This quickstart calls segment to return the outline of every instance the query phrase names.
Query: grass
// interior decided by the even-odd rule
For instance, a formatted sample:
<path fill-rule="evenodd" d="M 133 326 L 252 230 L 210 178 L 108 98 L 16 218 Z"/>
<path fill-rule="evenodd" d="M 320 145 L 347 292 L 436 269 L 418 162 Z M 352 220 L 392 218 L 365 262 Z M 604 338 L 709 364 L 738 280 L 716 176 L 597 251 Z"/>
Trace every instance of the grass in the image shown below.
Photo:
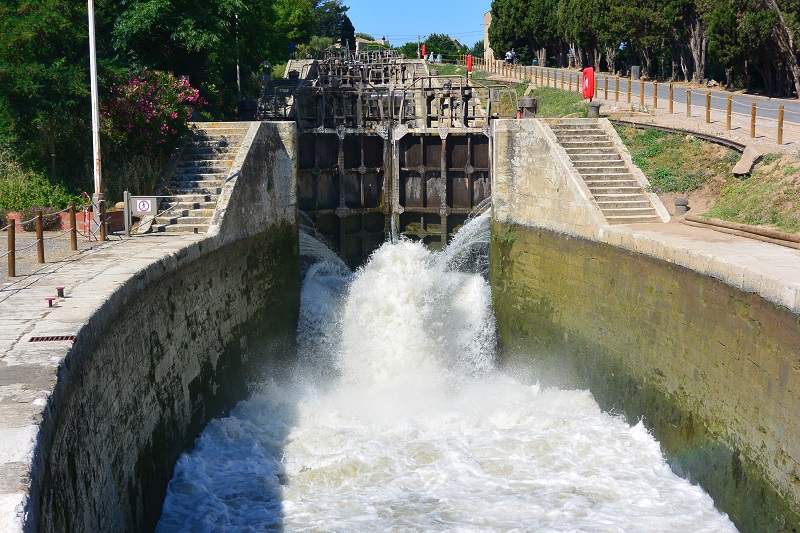
<path fill-rule="evenodd" d="M 738 159 L 738 154 L 730 149 L 721 154 L 718 148 L 714 145 L 686 135 L 669 133 L 653 129 L 642 130 L 630 127 L 616 126 L 617 131 L 630 152 L 634 163 L 644 172 L 650 182 L 652 192 L 660 193 L 673 192 L 688 192 L 700 188 L 710 176 L 717 175 L 721 173 L 730 174 L 733 166 Z"/>
<path fill-rule="evenodd" d="M 715 218 L 752 225 L 770 226 L 789 233 L 800 233 L 800 167 L 770 157 L 766 154 L 750 176 L 744 179 L 732 177 L 728 178 L 715 205 L 706 215 Z"/>

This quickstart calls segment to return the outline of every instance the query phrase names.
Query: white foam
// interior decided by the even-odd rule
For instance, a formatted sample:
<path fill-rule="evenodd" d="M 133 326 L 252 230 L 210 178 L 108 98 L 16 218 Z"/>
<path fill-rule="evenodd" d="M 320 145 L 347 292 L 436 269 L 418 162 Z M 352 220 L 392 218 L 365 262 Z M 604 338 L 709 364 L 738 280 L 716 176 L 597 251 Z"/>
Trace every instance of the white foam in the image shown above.
<path fill-rule="evenodd" d="M 493 369 L 494 329 L 489 288 L 482 276 L 452 271 L 454 251 L 436 255 L 409 240 L 382 246 L 354 277 L 336 267 L 309 268 L 304 282 L 299 336 L 302 362 L 313 367 L 289 384 L 266 383 L 249 401 L 240 403 L 227 418 L 213 421 L 200 436 L 194 451 L 181 457 L 165 503 L 159 531 L 249 529 L 324 530 L 589 531 L 735 531 L 733 526 L 703 491 L 671 473 L 658 444 L 641 424 L 633 426 L 602 412 L 588 391 L 543 390 L 535 383 L 525 383 Z"/>

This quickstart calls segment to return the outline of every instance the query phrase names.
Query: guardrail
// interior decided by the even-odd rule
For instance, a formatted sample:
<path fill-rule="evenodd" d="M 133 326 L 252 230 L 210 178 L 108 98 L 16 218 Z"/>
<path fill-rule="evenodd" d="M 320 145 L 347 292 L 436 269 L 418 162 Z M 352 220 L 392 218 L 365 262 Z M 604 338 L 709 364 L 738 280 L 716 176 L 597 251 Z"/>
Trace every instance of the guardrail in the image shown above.
<path fill-rule="evenodd" d="M 755 138 L 758 130 L 767 131 L 779 144 L 783 144 L 784 130 L 789 129 L 800 132 L 800 112 L 786 109 L 784 105 L 773 106 L 759 105 L 751 100 L 696 87 L 685 87 L 671 83 L 660 83 L 607 74 L 596 73 L 594 98 L 619 103 L 622 97 L 628 105 L 637 97 L 640 110 L 658 109 L 660 105 L 667 105 L 670 114 L 683 113 L 688 117 L 704 117 L 706 124 L 724 118 L 726 130 L 731 130 L 733 117 L 741 119 L 743 124 L 749 125 L 749 138 Z M 527 66 L 480 58 L 473 58 L 473 69 L 480 70 L 514 81 L 535 83 L 542 86 L 573 92 L 581 92 L 581 71 L 538 66 Z M 680 87 L 680 94 L 676 94 L 675 87 Z M 700 102 L 692 99 L 700 95 Z M 714 108 L 713 102 L 721 104 Z"/>

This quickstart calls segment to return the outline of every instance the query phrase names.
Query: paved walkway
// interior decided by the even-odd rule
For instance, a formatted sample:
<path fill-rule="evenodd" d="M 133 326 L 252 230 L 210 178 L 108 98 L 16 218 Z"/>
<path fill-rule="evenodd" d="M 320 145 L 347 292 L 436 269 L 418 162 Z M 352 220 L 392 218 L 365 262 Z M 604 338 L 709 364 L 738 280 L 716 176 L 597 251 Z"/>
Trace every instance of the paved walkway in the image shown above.
<path fill-rule="evenodd" d="M 58 368 L 72 345 L 72 340 L 30 342 L 32 337 L 74 336 L 120 286 L 157 260 L 176 255 L 177 251 L 207 236 L 203 234 L 158 234 L 132 237 L 127 239 L 112 235 L 109 242 L 91 244 L 78 252 L 52 250 L 47 263 L 34 268 L 11 280 L 6 279 L 0 291 L 0 531 L 14 531 L 22 529 L 20 514 L 29 477 L 29 468 L 43 408 L 54 387 Z M 51 309 L 44 297 L 56 296 L 55 286 L 65 286 L 65 298 L 56 300 Z"/>

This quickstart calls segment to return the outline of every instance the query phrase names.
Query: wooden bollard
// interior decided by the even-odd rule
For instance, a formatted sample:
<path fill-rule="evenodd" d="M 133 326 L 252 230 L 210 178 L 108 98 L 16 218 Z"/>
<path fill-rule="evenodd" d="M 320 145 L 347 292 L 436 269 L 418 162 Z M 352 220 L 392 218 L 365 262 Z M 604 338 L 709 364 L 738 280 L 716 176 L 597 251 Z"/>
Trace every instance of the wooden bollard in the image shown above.
<path fill-rule="evenodd" d="M 778 109 L 778 125 L 777 140 L 778 144 L 783 144 L 783 133 L 784 111 L 784 107 L 782 104 Z"/>
<path fill-rule="evenodd" d="M 550 72 L 548 69 L 547 74 L 547 82 L 546 86 L 548 86 L 549 88 L 550 82 Z"/>
<path fill-rule="evenodd" d="M 644 79 L 642 76 L 639 81 L 640 81 L 639 89 L 640 103 L 640 108 L 644 108 L 645 103 L 644 84 Z"/>
<path fill-rule="evenodd" d="M 100 213 L 99 221 L 100 223 L 100 241 L 104 243 L 107 239 L 106 214 L 106 204 L 105 200 L 99 201 Z"/>
<path fill-rule="evenodd" d="M 673 108 L 674 100 L 674 84 L 670 82 L 669 89 L 669 113 L 672 114 L 673 112 L 674 106 Z"/>
<path fill-rule="evenodd" d="M 69 208 L 70 237 L 71 245 L 71 249 L 76 252 L 77 248 L 77 234 L 76 211 L 75 202 L 71 202 Z"/>
<path fill-rule="evenodd" d="M 691 90 L 687 89 L 686 92 L 686 115 L 687 117 L 691 117 Z"/>
<path fill-rule="evenodd" d="M 595 80 L 594 89 L 593 98 L 596 99 L 598 98 L 599 84 L 599 80 L 597 79 Z"/>
<path fill-rule="evenodd" d="M 729 130 L 731 129 L 732 105 L 732 96 L 728 94 L 727 101 L 726 124 L 726 129 Z"/>
<path fill-rule="evenodd" d="M 631 94 L 632 78 L 629 76 L 627 80 L 627 103 L 630 104 L 631 102 Z"/>
<path fill-rule="evenodd" d="M 706 123 L 710 123 L 711 121 L 710 115 L 711 111 L 711 93 L 707 91 L 706 98 L 706 115 L 705 119 Z"/>
<path fill-rule="evenodd" d="M 43 216 L 41 210 L 36 210 L 36 227 L 37 249 L 37 260 L 39 264 L 45 263 L 44 250 L 43 225 Z"/>
<path fill-rule="evenodd" d="M 571 72 L 570 71 L 568 78 L 568 91 L 571 92 L 572 92 L 573 88 L 573 76 Z"/>
<path fill-rule="evenodd" d="M 619 103 L 619 87 L 620 77 L 617 75 L 615 78 L 615 101 Z"/>
<path fill-rule="evenodd" d="M 653 108 L 656 109 L 658 108 L 658 82 L 654 81 L 652 85 L 653 85 Z"/>
<path fill-rule="evenodd" d="M 604 76 L 604 100 L 608 100 L 608 76 Z"/>
<path fill-rule="evenodd" d="M 560 87 L 563 92 L 564 89 L 565 75 L 563 69 L 561 72 L 561 85 Z"/>
<path fill-rule="evenodd" d="M 15 229 L 16 223 L 17 222 L 13 221 L 7 230 L 8 244 L 8 273 L 9 277 L 15 277 L 16 273 L 15 268 Z"/>
<path fill-rule="evenodd" d="M 754 101 L 751 105 L 751 119 L 750 136 L 751 138 L 755 138 L 756 134 L 755 135 L 756 119 L 756 104 Z"/>

